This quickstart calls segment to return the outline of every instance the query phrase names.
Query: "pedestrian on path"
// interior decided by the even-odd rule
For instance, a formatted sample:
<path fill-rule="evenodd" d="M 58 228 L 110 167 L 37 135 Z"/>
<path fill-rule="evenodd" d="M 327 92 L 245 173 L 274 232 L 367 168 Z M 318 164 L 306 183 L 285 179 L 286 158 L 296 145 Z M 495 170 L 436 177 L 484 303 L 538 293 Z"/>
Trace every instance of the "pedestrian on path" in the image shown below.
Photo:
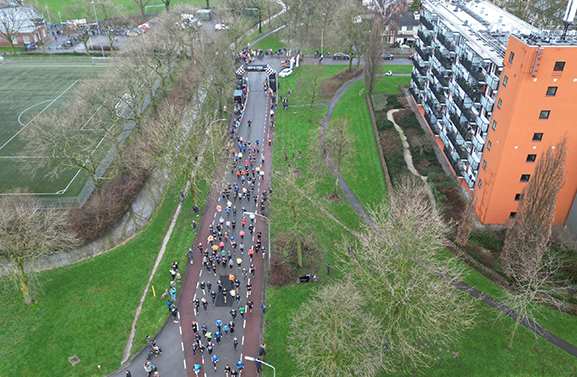
<path fill-rule="evenodd" d="M 227 364 L 224 369 L 226 376 L 226 377 L 230 377 L 231 369 L 229 365 Z"/>
<path fill-rule="evenodd" d="M 263 300 L 261 303 L 261 307 L 263 314 L 265 314 L 266 308 L 267 307 L 265 302 Z"/>
<path fill-rule="evenodd" d="M 248 302 L 247 300 L 247 306 L 249 311 L 249 315 L 252 316 L 252 312 L 254 304 L 250 299 Z"/>
<path fill-rule="evenodd" d="M 213 291 L 215 290 L 211 291 L 211 296 L 213 304 L 214 306 L 215 302 L 217 295 L 215 291 Z"/>
<path fill-rule="evenodd" d="M 216 332 L 214 336 L 215 336 L 215 339 L 217 343 L 217 345 L 219 345 L 222 338 L 222 334 L 219 330 L 218 332 Z"/>
<path fill-rule="evenodd" d="M 261 373 L 262 371 L 262 362 L 260 357 L 257 357 L 255 360 L 256 367 L 257 371 L 257 373 Z"/>
<path fill-rule="evenodd" d="M 238 344 L 238 340 L 235 336 L 235 338 L 233 338 L 233 343 L 234 349 L 236 352 Z"/>
<path fill-rule="evenodd" d="M 215 373 L 217 370 L 217 364 L 219 360 L 219 358 L 215 355 L 213 355 L 211 359 L 214 367 Z"/>
<path fill-rule="evenodd" d="M 194 370 L 196 377 L 199 377 L 200 370 L 201 368 L 200 364 L 194 364 Z"/>
<path fill-rule="evenodd" d="M 234 309 L 231 309 L 230 313 L 233 319 L 233 322 L 236 318 L 237 313 L 236 309 L 232 308 Z"/>
<path fill-rule="evenodd" d="M 258 356 L 266 356 L 266 351 L 267 345 L 265 343 L 261 343 L 259 347 Z"/>
<path fill-rule="evenodd" d="M 171 296 L 172 301 L 175 301 L 176 299 L 176 288 L 174 286 L 169 289 L 169 292 Z"/>
<path fill-rule="evenodd" d="M 200 301 L 197 297 L 193 302 L 194 302 L 195 310 L 195 314 L 198 314 L 199 312 Z"/>
<path fill-rule="evenodd" d="M 223 331 L 225 332 L 226 336 L 226 338 L 227 336 L 228 338 L 229 328 L 228 324 L 224 324 L 223 327 Z"/>
<path fill-rule="evenodd" d="M 196 358 L 196 353 L 198 349 L 198 344 L 195 342 L 193 342 L 192 347 L 194 358 Z"/>
<path fill-rule="evenodd" d="M 217 319 L 215 322 L 216 325 L 218 329 L 218 331 L 221 331 L 221 329 L 223 321 L 221 319 Z"/>
<path fill-rule="evenodd" d="M 207 345 L 207 349 L 209 353 L 209 355 L 212 355 L 213 350 L 213 346 L 212 342 L 209 341 Z"/>
<path fill-rule="evenodd" d="M 202 298 L 202 300 L 201 301 L 205 312 L 206 310 L 207 312 L 208 302 L 205 300 L 207 299 Z"/>
<path fill-rule="evenodd" d="M 331 275 L 330 274 L 331 265 L 329 264 L 327 264 L 327 275 Z"/>
<path fill-rule="evenodd" d="M 172 305 L 170 312 L 173 318 L 174 323 L 178 323 L 177 314 L 178 316 L 178 310 L 176 306 L 174 305 Z"/>
<path fill-rule="evenodd" d="M 208 331 L 207 326 L 207 325 L 203 323 L 203 326 L 202 324 L 201 328 L 203 335 L 206 335 L 207 331 Z"/>
<path fill-rule="evenodd" d="M 244 319 L 245 318 L 244 314 L 245 316 L 245 308 L 244 306 L 240 306 L 239 308 L 239 312 L 242 318 Z"/>

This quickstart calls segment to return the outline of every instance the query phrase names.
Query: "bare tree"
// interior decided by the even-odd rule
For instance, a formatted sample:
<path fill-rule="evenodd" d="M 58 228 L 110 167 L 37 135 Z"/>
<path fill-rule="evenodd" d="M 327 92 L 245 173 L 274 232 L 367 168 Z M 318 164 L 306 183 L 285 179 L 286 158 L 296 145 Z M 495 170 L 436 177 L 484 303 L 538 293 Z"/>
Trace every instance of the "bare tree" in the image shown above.
<path fill-rule="evenodd" d="M 406 175 L 395 189 L 395 195 L 390 205 L 381 204 L 369 211 L 373 221 L 370 225 L 365 225 L 356 238 L 351 252 L 348 247 L 350 242 L 343 242 L 339 248 L 339 258 L 344 275 L 350 277 L 381 321 L 381 336 L 387 341 L 388 351 L 384 368 L 388 371 L 425 367 L 430 359 L 430 350 L 433 340 L 450 344 L 456 341 L 461 333 L 472 326 L 474 317 L 472 300 L 452 286 L 452 282 L 461 280 L 465 269 L 453 258 L 439 258 L 438 251 L 443 248 L 442 240 L 447 231 L 447 227 L 437 212 L 431 206 L 424 183 L 415 176 Z"/>
<path fill-rule="evenodd" d="M 96 8 L 103 18 L 100 22 L 101 27 L 103 27 L 108 38 L 111 54 L 114 54 L 114 43 L 120 27 L 124 20 L 122 16 L 122 8 L 118 3 L 112 0 L 96 0 L 95 3 Z"/>
<path fill-rule="evenodd" d="M 546 255 L 550 241 L 558 194 L 565 182 L 565 163 L 567 155 L 567 138 L 566 136 L 554 146 L 544 151 L 536 163 L 535 170 L 527 186 L 523 190 L 516 217 L 508 228 L 501 260 L 504 271 L 514 283 L 514 287 L 507 293 L 507 304 L 519 313 L 512 332 L 508 346 L 510 349 L 520 320 L 524 317 L 533 317 L 534 303 L 542 301 L 554 304 L 553 296 L 561 288 L 552 282 L 551 278 L 559 268 L 559 263 L 551 255 Z"/>
<path fill-rule="evenodd" d="M 298 75 L 295 94 L 309 105 L 309 122 L 312 122 L 312 109 L 319 98 L 320 94 L 319 89 L 321 81 L 321 76 L 324 68 L 319 65 L 310 67 L 306 70 L 299 70 Z"/>
<path fill-rule="evenodd" d="M 522 192 L 516 218 L 511 224 L 508 230 L 502 254 L 504 271 L 509 276 L 520 275 L 516 278 L 523 281 L 523 274 L 532 275 L 533 271 L 516 268 L 518 264 L 526 265 L 526 259 L 533 260 L 534 268 L 538 268 L 539 261 L 548 247 L 551 235 L 552 224 L 554 217 L 558 194 L 565 183 L 565 163 L 567 155 L 567 138 L 565 137 L 556 145 L 543 152 L 535 165 L 535 170 L 528 184 Z"/>
<path fill-rule="evenodd" d="M 474 225 L 475 216 L 475 209 L 474 211 L 475 204 L 475 200 L 468 199 L 466 207 L 462 214 L 461 218 L 457 226 L 457 232 L 455 240 L 456 244 L 462 247 L 466 245 L 469 239 L 472 230 Z"/>
<path fill-rule="evenodd" d="M 170 8 L 171 0 L 161 0 L 161 1 L 165 6 L 166 11 L 169 12 L 170 12 Z M 208 6 L 207 7 L 208 9 Z"/>
<path fill-rule="evenodd" d="M 416 148 L 419 150 L 419 154 L 422 156 L 423 154 L 431 149 L 431 142 L 426 135 L 422 134 L 418 134 L 413 136 L 412 135 L 410 142 L 411 146 Z"/>
<path fill-rule="evenodd" d="M 330 124 L 325 137 L 325 144 L 328 152 L 334 162 L 335 162 L 337 170 L 337 176 L 335 182 L 335 190 L 334 195 L 338 194 L 339 185 L 343 164 L 347 161 L 345 160 L 355 154 L 354 144 L 354 140 L 350 133 L 348 126 L 348 118 L 342 118 L 340 119 L 336 119 Z"/>
<path fill-rule="evenodd" d="M 33 300 L 33 288 L 30 284 L 25 269 L 25 263 L 46 254 L 50 254 L 65 250 L 78 243 L 67 222 L 68 212 L 60 210 L 46 210 L 42 209 L 39 202 L 31 196 L 21 192 L 15 192 L 14 195 L 4 196 L 0 200 L 0 255 L 8 261 L 13 268 L 12 274 L 22 293 L 25 305 L 30 305 Z"/>
<path fill-rule="evenodd" d="M 383 23 L 381 18 L 377 17 L 373 24 L 369 38 L 365 58 L 364 75 L 365 87 L 369 95 L 372 95 L 376 82 L 377 74 L 382 67 L 381 58 L 383 51 L 383 40 L 382 36 L 383 28 Z"/>
<path fill-rule="evenodd" d="M 25 24 L 27 20 L 26 14 L 23 12 L 24 8 L 20 6 L 7 6 L 0 9 L 0 37 L 7 40 L 11 47 L 13 54 L 16 54 L 16 49 L 14 43 L 21 29 Z"/>
<path fill-rule="evenodd" d="M 344 282 L 325 286 L 321 289 L 307 302 L 300 306 L 292 321 L 289 339 L 289 351 L 295 360 L 300 376 L 327 376 L 340 377 L 353 376 L 367 377 L 377 375 L 383 365 L 383 360 L 386 356 L 384 343 L 378 318 L 365 311 L 366 300 L 355 285 L 349 282 Z"/>
<path fill-rule="evenodd" d="M 44 42 L 46 35 L 42 35 L 42 31 L 46 32 L 44 26 L 46 22 L 42 17 L 38 9 L 40 7 L 37 5 L 29 5 L 25 10 L 29 23 L 34 26 L 34 33 L 38 44 L 40 44 L 43 54 L 46 54 Z"/>
<path fill-rule="evenodd" d="M 146 5 L 147 7 L 150 2 L 150 0 L 132 0 L 134 4 L 138 7 L 141 13 L 142 18 L 144 19 L 145 17 L 145 11 Z"/>
<path fill-rule="evenodd" d="M 361 57 L 365 50 L 365 46 L 368 41 L 370 31 L 372 27 L 372 19 L 367 13 L 365 8 L 356 0 L 346 0 L 341 3 L 336 15 L 336 25 L 338 29 L 337 33 L 339 34 L 341 43 L 347 46 L 346 51 L 352 55 L 356 50 L 357 68 L 360 63 Z M 349 60 L 349 70 L 352 70 L 352 56 Z"/>

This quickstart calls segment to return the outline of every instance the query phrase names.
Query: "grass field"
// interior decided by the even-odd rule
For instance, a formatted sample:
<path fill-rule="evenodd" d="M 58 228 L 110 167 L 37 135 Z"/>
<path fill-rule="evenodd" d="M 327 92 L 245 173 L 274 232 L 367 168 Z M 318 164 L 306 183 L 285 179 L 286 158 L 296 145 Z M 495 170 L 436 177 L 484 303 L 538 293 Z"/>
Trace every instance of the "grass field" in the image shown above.
<path fill-rule="evenodd" d="M 54 193 L 65 188 L 77 172 L 73 169 L 54 180 L 45 179 L 46 171 L 38 171 L 35 176 L 23 170 L 22 163 L 13 158 L 25 147 L 26 140 L 18 136 L 20 132 L 34 116 L 48 106 L 52 109 L 57 109 L 63 103 L 71 98 L 74 87 L 77 81 L 95 74 L 101 71 L 100 66 L 93 66 L 89 64 L 70 63 L 60 64 L 42 64 L 27 63 L 23 64 L 5 64 L 0 67 L 0 75 L 2 79 L 0 83 L 0 120 L 0 192 L 5 192 L 17 188 L 27 188 L 29 192 L 40 193 Z M 64 196 L 76 196 L 84 185 L 86 177 L 80 174 L 70 186 Z"/>

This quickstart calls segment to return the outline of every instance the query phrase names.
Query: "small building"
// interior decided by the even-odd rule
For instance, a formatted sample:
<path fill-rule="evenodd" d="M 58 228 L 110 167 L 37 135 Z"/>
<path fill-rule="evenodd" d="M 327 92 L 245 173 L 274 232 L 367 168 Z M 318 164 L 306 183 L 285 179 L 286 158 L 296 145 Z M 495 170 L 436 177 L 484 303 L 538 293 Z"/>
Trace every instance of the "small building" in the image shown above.
<path fill-rule="evenodd" d="M 385 43 L 390 44 L 394 44 L 396 43 L 400 45 L 412 44 L 416 41 L 417 32 L 420 26 L 420 12 L 403 12 L 392 16 L 394 18 L 394 22 L 389 23 L 385 28 Z"/>
<path fill-rule="evenodd" d="M 212 17 L 212 10 L 210 9 L 198 9 L 196 13 L 198 19 L 202 21 L 210 21 Z"/>
<path fill-rule="evenodd" d="M 20 1 L 8 1 L 0 0 L 0 47 L 11 47 L 11 42 L 4 37 L 5 34 L 12 35 L 12 41 L 15 47 L 25 47 L 37 44 L 41 38 L 43 40 L 49 38 L 43 17 L 31 7 Z"/>

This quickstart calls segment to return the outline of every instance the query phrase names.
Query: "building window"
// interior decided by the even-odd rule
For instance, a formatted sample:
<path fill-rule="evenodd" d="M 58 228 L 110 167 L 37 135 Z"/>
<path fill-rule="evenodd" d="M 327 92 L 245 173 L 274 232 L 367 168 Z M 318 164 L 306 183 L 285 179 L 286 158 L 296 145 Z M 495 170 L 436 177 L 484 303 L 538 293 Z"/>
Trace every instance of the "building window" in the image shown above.
<path fill-rule="evenodd" d="M 496 130 L 497 122 L 494 120 L 492 124 L 492 129 L 495 130 Z"/>
<path fill-rule="evenodd" d="M 478 186 L 480 189 L 482 186 L 482 181 L 483 180 L 479 179 Z"/>
<path fill-rule="evenodd" d="M 510 212 L 510 214 L 509 218 L 511 219 L 515 219 L 517 214 L 517 212 Z"/>
<path fill-rule="evenodd" d="M 521 182 L 528 182 L 530 178 L 530 174 L 525 174 L 521 175 L 520 183 Z"/>
<path fill-rule="evenodd" d="M 532 141 L 534 142 L 541 141 L 543 136 L 543 133 L 534 133 Z"/>
<path fill-rule="evenodd" d="M 16 37 L 12 37 L 12 42 L 14 45 L 18 45 L 18 42 Z"/>
<path fill-rule="evenodd" d="M 486 160 L 484 160 L 482 166 L 482 167 L 485 171 L 486 168 L 486 164 L 487 166 Z"/>
<path fill-rule="evenodd" d="M 546 96 L 555 96 L 556 94 L 557 88 L 559 87 L 548 87 L 546 94 Z"/>
<path fill-rule="evenodd" d="M 554 66 L 554 71 L 562 71 L 564 70 L 565 62 L 556 62 Z"/>
<path fill-rule="evenodd" d="M 491 141 L 488 141 L 487 146 L 487 150 L 491 151 L 490 150 L 492 145 Z"/>
<path fill-rule="evenodd" d="M 506 88 L 508 81 L 508 76 L 504 76 L 503 82 L 503 86 L 505 86 Z"/>
<path fill-rule="evenodd" d="M 522 199 L 522 195 L 521 193 L 517 193 L 515 196 L 515 200 L 514 198 L 515 201 L 520 201 Z"/>
<path fill-rule="evenodd" d="M 499 99 L 497 105 L 498 108 L 501 109 L 502 103 L 502 99 Z"/>
<path fill-rule="evenodd" d="M 23 40 L 26 45 L 30 44 L 30 38 L 27 36 L 23 36 Z"/>
<path fill-rule="evenodd" d="M 548 110 L 543 110 L 540 112 L 539 119 L 548 119 L 550 114 L 550 111 Z"/>
<path fill-rule="evenodd" d="M 526 162 L 535 162 L 536 160 L 536 154 L 528 154 L 526 160 Z"/>
<path fill-rule="evenodd" d="M 515 55 L 514 52 L 510 52 L 509 61 L 511 63 L 512 63 Z"/>

